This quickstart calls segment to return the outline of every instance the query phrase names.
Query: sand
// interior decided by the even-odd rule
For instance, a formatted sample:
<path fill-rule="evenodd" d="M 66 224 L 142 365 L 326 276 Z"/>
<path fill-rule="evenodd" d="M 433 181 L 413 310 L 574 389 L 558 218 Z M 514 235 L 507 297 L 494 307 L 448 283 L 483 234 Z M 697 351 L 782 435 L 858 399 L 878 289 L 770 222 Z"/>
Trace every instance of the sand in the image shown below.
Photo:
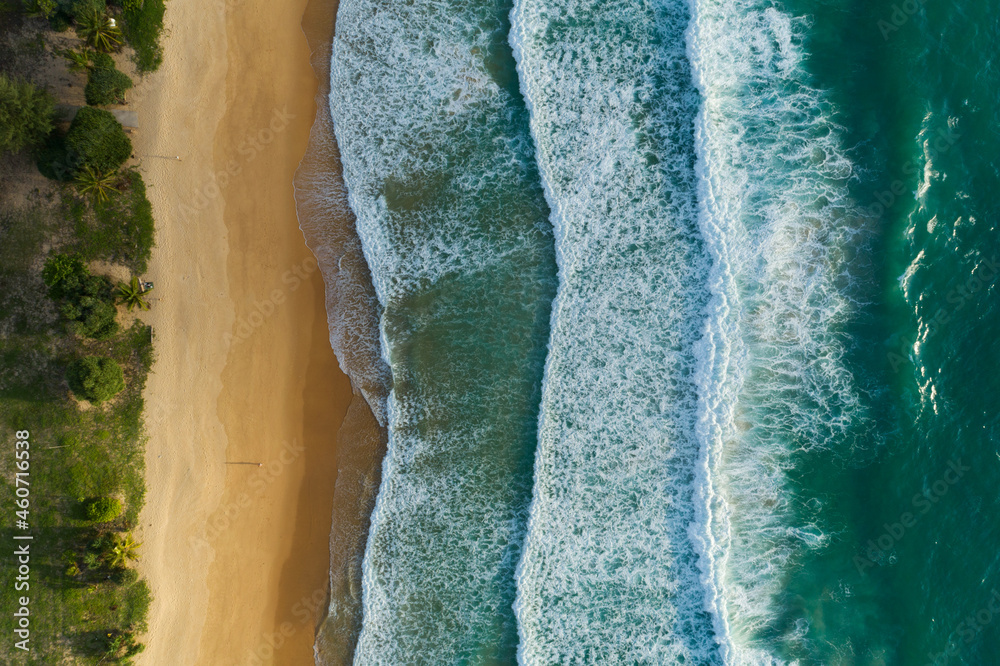
<path fill-rule="evenodd" d="M 293 173 L 305 150 L 315 109 L 316 82 L 309 64 L 309 51 L 300 24 L 307 0 L 273 4 L 264 0 L 173 0 L 168 4 L 164 67 L 141 83 L 131 102 L 139 112 L 140 129 L 134 139 L 157 219 L 157 244 L 147 278 L 156 282 L 156 301 L 148 319 L 154 327 L 158 359 L 148 385 L 147 505 L 142 515 L 143 572 L 155 594 L 142 665 L 311 664 L 314 628 L 325 607 L 328 585 L 330 520 L 336 467 L 336 436 L 353 394 L 329 346 L 322 279 L 297 227 L 292 186 Z"/>

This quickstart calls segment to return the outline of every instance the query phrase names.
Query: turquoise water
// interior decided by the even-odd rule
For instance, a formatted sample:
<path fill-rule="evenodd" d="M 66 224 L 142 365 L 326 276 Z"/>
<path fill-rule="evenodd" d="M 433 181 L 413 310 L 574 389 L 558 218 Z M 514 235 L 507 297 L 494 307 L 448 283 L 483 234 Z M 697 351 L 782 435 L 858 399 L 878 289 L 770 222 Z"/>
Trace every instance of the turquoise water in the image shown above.
<path fill-rule="evenodd" d="M 1000 1 L 842 0 L 407 0 L 341 0 L 334 48 L 331 104 L 352 209 L 381 306 L 381 351 L 393 373 L 388 412 L 390 443 L 365 558 L 357 664 L 1000 664 L 1000 524 L 995 520 L 1000 466 L 997 388 L 1000 176 L 999 62 Z"/>

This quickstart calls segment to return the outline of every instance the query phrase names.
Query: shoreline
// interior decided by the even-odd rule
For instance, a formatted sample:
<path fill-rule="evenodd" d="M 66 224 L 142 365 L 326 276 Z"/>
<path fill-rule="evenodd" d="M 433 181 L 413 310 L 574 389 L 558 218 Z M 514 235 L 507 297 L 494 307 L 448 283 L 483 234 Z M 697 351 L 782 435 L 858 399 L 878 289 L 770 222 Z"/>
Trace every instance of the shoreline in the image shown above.
<path fill-rule="evenodd" d="M 167 11 L 168 36 L 163 72 L 149 77 L 150 92 L 138 109 L 159 119 L 140 128 L 136 154 L 174 154 L 183 148 L 193 152 L 180 163 L 142 164 L 154 187 L 159 239 L 151 266 L 160 299 L 152 311 L 159 358 L 148 388 L 147 506 L 142 515 L 147 552 L 142 567 L 155 595 L 143 664 L 311 664 L 315 626 L 324 614 L 329 581 L 329 535 L 337 466 L 335 438 L 354 395 L 330 348 L 322 277 L 299 229 L 291 180 L 305 152 L 315 110 L 316 82 L 302 25 L 308 0 L 300 0 L 291 8 L 258 2 L 241 4 L 239 12 L 201 12 L 191 0 L 174 0 Z M 262 462 L 264 467 L 230 465 L 226 462 Z"/>
<path fill-rule="evenodd" d="M 381 482 L 381 467 L 388 443 L 388 431 L 384 421 L 392 376 L 382 357 L 379 329 L 381 310 L 348 201 L 330 109 L 330 73 L 338 0 L 311 0 L 301 24 L 311 49 L 311 62 L 318 84 L 315 100 L 316 112 L 308 149 L 295 176 L 295 191 L 300 225 L 308 245 L 317 257 L 326 282 L 326 306 L 332 344 L 342 368 L 350 375 L 355 392 L 349 410 L 338 435 L 338 470 L 329 543 L 330 556 L 329 577 L 330 602 L 316 630 L 315 661 L 323 666 L 346 666 L 351 664 L 362 621 L 362 566 L 368 539 L 370 519 Z"/>

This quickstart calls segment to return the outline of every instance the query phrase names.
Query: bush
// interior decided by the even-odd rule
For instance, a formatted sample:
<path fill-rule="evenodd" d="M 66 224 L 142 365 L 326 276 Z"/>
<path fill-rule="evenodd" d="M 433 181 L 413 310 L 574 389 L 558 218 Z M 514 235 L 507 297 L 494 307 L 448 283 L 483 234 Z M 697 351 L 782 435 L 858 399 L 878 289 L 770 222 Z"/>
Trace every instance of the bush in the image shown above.
<path fill-rule="evenodd" d="M 129 568 L 115 568 L 112 573 L 112 580 L 117 584 L 125 586 L 134 584 L 138 581 L 139 577 L 138 573 L 135 569 Z"/>
<path fill-rule="evenodd" d="M 0 152 L 10 151 L 15 152 L 42 144 L 52 132 L 55 110 L 53 98 L 46 92 L 29 83 L 10 79 L 0 72 Z"/>
<path fill-rule="evenodd" d="M 136 635 L 132 632 L 126 632 L 114 631 L 108 633 L 101 658 L 101 662 L 119 663 L 141 653 L 145 650 L 145 645 L 138 642 Z"/>
<path fill-rule="evenodd" d="M 124 376 L 121 367 L 112 359 L 92 356 L 80 359 L 71 364 L 67 373 L 67 377 L 70 387 L 78 396 L 82 397 L 95 404 L 99 404 L 114 397 L 125 388 Z"/>
<path fill-rule="evenodd" d="M 115 68 L 115 63 L 113 59 L 109 54 L 101 52 L 91 52 L 91 66 L 94 68 L 103 68 L 101 69 Z"/>
<path fill-rule="evenodd" d="M 84 293 L 87 281 L 92 277 L 89 271 L 78 256 L 61 254 L 48 257 L 42 272 L 43 279 L 49 290 L 50 297 L 54 299 L 61 299 L 73 294 Z"/>
<path fill-rule="evenodd" d="M 154 241 L 154 222 L 151 204 L 146 195 L 146 187 L 140 173 L 134 170 L 127 170 L 122 173 L 119 193 L 113 194 L 109 201 L 95 204 L 96 225 L 77 230 L 83 243 L 81 251 L 87 256 L 126 265 L 136 274 L 145 273 Z"/>
<path fill-rule="evenodd" d="M 159 42 L 163 27 L 163 19 L 165 11 L 165 0 L 145 0 L 141 2 L 125 2 L 123 14 L 124 21 L 123 32 L 126 40 L 133 48 L 135 53 L 133 58 L 140 72 L 151 72 L 159 68 L 163 57 L 162 48 Z"/>
<path fill-rule="evenodd" d="M 82 337 L 97 339 L 109 339 L 118 333 L 119 327 L 116 319 L 117 311 L 113 303 L 99 298 L 87 296 L 82 298 L 76 303 L 65 303 L 61 312 L 70 322 L 69 328 L 73 333 Z"/>
<path fill-rule="evenodd" d="M 24 5 L 24 9 L 29 15 L 40 16 L 47 19 L 51 19 L 55 14 L 58 8 L 56 0 L 25 0 Z"/>
<path fill-rule="evenodd" d="M 75 163 L 74 174 L 84 166 L 90 166 L 101 173 L 111 173 L 120 168 L 130 156 L 132 151 L 132 144 L 121 125 L 109 111 L 86 107 L 79 110 L 66 137 L 66 149 L 71 161 Z"/>
<path fill-rule="evenodd" d="M 105 13 L 107 8 L 107 4 L 105 0 L 61 0 L 61 3 L 68 8 L 68 10 L 74 21 L 79 21 L 91 12 L 96 12 Z"/>
<path fill-rule="evenodd" d="M 85 89 L 86 104 L 101 106 L 125 103 L 126 92 L 133 87 L 133 82 L 127 75 L 115 68 L 113 63 L 110 68 L 96 66 L 89 71 L 87 85 Z"/>
<path fill-rule="evenodd" d="M 103 497 L 89 499 L 84 505 L 84 509 L 87 520 L 100 523 L 109 522 L 115 519 L 122 513 L 123 509 L 122 503 L 117 498 Z"/>
<path fill-rule="evenodd" d="M 78 256 L 72 255 L 54 255 L 47 260 L 42 273 L 44 281 L 49 288 L 49 296 L 60 303 L 60 313 L 70 324 L 71 331 L 80 336 L 99 339 L 106 339 L 116 334 L 119 328 L 116 318 L 117 311 L 115 307 L 111 282 L 105 277 L 92 275 Z"/>

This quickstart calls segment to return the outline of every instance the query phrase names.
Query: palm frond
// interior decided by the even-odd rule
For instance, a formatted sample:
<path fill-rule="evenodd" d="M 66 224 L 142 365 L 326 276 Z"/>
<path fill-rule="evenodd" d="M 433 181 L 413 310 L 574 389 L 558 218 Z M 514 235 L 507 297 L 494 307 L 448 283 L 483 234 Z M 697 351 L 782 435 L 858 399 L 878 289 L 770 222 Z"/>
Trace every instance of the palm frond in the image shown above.
<path fill-rule="evenodd" d="M 103 203 L 109 201 L 111 192 L 118 193 L 119 191 L 115 184 L 117 180 L 117 173 L 104 173 L 95 169 L 88 164 L 77 174 L 76 183 L 81 193 L 87 195 L 93 196 L 96 201 Z"/>

